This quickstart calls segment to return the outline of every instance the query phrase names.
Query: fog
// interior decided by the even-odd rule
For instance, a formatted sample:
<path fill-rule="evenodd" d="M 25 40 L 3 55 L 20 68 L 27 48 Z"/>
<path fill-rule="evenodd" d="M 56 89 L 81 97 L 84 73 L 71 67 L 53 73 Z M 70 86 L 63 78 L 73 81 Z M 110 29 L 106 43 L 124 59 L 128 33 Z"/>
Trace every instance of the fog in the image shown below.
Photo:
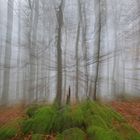
<path fill-rule="evenodd" d="M 59 0 L 0 0 L 0 105 L 11 104 L 23 101 L 27 103 L 46 101 L 50 102 L 56 100 L 58 103 L 65 102 L 68 94 L 70 92 L 72 101 L 79 101 L 88 98 L 95 100 L 99 98 L 109 100 L 116 98 L 129 96 L 136 97 L 140 97 L 140 60 L 139 53 L 140 55 L 140 4 L 139 0 Z"/>

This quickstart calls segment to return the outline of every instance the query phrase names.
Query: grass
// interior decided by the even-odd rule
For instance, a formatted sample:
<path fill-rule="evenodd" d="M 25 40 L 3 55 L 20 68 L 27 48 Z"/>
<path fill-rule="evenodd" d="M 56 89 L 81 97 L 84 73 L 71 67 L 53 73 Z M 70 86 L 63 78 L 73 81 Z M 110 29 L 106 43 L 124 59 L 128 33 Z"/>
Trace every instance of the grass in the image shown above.
<path fill-rule="evenodd" d="M 36 105 L 29 107 L 26 111 L 26 115 L 25 119 L 20 122 L 20 130 L 23 135 L 24 136 L 32 134 L 32 139 L 35 140 L 43 140 L 43 135 L 52 135 L 50 134 L 56 135 L 56 140 L 140 140 L 140 134 L 139 134 L 130 126 L 127 123 L 123 117 L 112 109 L 112 108 L 106 106 L 95 102 L 89 101 L 87 102 L 83 102 L 76 105 L 68 105 L 64 106 L 61 108 L 57 108 L 56 106 L 50 105 L 42 105 L 40 106 Z M 14 137 L 16 132 L 13 128 L 12 130 L 8 128 L 4 129 L 5 128 L 1 128 L 0 131 L 0 139 L 2 140 L 8 138 Z"/>

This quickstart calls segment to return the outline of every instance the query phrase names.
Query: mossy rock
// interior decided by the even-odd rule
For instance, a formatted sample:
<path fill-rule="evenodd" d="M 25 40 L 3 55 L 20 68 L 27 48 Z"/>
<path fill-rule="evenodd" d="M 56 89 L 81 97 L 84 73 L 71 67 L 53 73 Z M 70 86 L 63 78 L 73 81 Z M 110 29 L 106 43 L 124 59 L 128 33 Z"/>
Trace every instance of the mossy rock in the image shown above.
<path fill-rule="evenodd" d="M 32 134 L 32 139 L 30 140 L 43 140 L 43 138 L 44 140 L 43 135 L 39 134 Z"/>
<path fill-rule="evenodd" d="M 31 118 L 32 117 L 34 116 L 36 112 L 40 107 L 41 106 L 34 104 L 36 105 L 31 105 L 26 111 L 27 116 Z"/>
<path fill-rule="evenodd" d="M 91 140 L 95 139 L 96 140 L 123 140 L 121 136 L 119 135 L 120 134 L 110 129 L 106 129 L 99 127 L 91 126 L 90 129 L 89 127 L 87 131 L 89 139 Z"/>
<path fill-rule="evenodd" d="M 91 119 L 92 119 L 92 121 L 90 125 L 101 127 L 105 129 L 108 129 L 108 127 L 106 123 L 102 117 L 101 116 L 93 115 Z"/>
<path fill-rule="evenodd" d="M 62 109 L 64 110 L 58 110 L 55 114 L 54 118 L 53 119 L 52 131 L 57 133 L 61 133 L 65 130 L 73 127 L 73 123 L 72 119 L 69 114 L 70 110 L 70 109 L 66 107 L 64 108 Z"/>
<path fill-rule="evenodd" d="M 33 127 L 34 121 L 33 119 L 29 119 L 27 120 L 23 120 L 21 124 L 21 129 L 24 134 L 27 134 L 31 132 Z"/>
<path fill-rule="evenodd" d="M 56 138 L 56 140 L 85 140 L 86 139 L 86 135 L 85 132 L 84 133 L 81 129 L 77 128 L 72 128 L 67 130 L 66 130 L 61 134 L 59 134 Z"/>
<path fill-rule="evenodd" d="M 63 106 L 62 108 L 58 108 L 50 105 L 48 106 L 43 106 L 35 108 L 30 108 L 28 114 L 29 117 L 22 121 L 21 125 L 21 129 L 24 134 L 28 134 L 32 133 L 37 134 L 42 134 L 61 133 L 57 136 L 57 140 L 82 140 L 84 136 L 85 138 L 85 133 L 81 130 L 85 130 L 91 140 L 95 139 L 96 140 L 123 140 L 135 140 L 139 140 L 139 135 L 135 132 L 133 128 L 127 125 L 127 123 L 121 115 L 117 113 L 112 109 L 104 105 L 94 102 L 88 101 L 90 102 L 85 102 L 70 106 Z"/>
<path fill-rule="evenodd" d="M 47 132 L 50 132 L 51 131 L 54 124 L 54 119 L 56 115 L 56 110 L 54 108 L 47 106 L 49 107 L 42 107 L 38 109 L 37 110 L 31 118 L 27 119 L 24 120 L 21 125 L 22 130 L 24 134 L 27 134 L 31 132 L 35 133 L 44 134 Z"/>
<path fill-rule="evenodd" d="M 8 140 L 15 136 L 17 134 L 17 130 L 14 128 L 12 128 L 8 127 L 10 128 L 5 127 L 1 127 L 3 128 L 0 128 L 0 140 Z"/>

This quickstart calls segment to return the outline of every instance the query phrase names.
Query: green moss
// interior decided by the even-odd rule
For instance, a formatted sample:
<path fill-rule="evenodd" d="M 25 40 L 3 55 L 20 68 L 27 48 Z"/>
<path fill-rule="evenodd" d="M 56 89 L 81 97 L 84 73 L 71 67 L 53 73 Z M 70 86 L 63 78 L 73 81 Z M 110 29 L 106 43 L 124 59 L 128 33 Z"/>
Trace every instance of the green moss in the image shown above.
<path fill-rule="evenodd" d="M 81 129 L 77 128 L 72 128 L 67 130 L 66 130 L 61 134 L 58 135 L 56 139 L 57 140 L 85 140 L 86 139 L 86 135 Z"/>
<path fill-rule="evenodd" d="M 129 139 L 130 140 L 140 140 L 140 134 L 136 133 L 137 134 L 133 134 Z"/>
<path fill-rule="evenodd" d="M 61 132 L 67 129 L 71 128 L 75 126 L 79 126 L 79 121 L 76 115 L 72 115 L 71 117 L 71 112 L 72 112 L 71 108 L 67 107 L 67 106 L 61 109 L 58 109 L 52 106 L 48 106 L 46 107 L 42 107 L 36 111 L 34 115 L 30 118 L 23 121 L 22 125 L 21 125 L 23 133 L 25 133 L 26 134 L 31 132 L 44 134 L 45 133 L 57 132 Z M 73 119 L 76 118 L 75 120 Z"/>
<path fill-rule="evenodd" d="M 35 133 L 43 133 L 50 132 L 53 126 L 53 121 L 55 120 L 53 120 L 56 113 L 55 109 L 51 107 L 41 107 L 41 108 L 37 110 L 32 118 L 28 119 L 23 121 L 22 126 L 21 126 L 24 133 L 34 132 Z"/>
<path fill-rule="evenodd" d="M 61 132 L 66 129 L 71 128 L 73 125 L 72 119 L 69 114 L 70 110 L 70 108 L 66 107 L 61 110 L 57 110 L 56 115 L 54 117 L 53 124 L 52 128 L 53 132 Z"/>
<path fill-rule="evenodd" d="M 108 127 L 106 123 L 102 117 L 97 115 L 93 115 L 91 118 L 92 121 L 91 122 L 89 125 L 89 126 L 93 126 L 91 125 L 101 127 L 107 129 Z"/>
<path fill-rule="evenodd" d="M 64 140 L 64 135 L 59 133 L 58 135 L 57 133 L 56 140 Z"/>
<path fill-rule="evenodd" d="M 39 134 L 32 134 L 32 139 L 30 140 L 43 140 L 43 135 Z"/>
<path fill-rule="evenodd" d="M 23 120 L 21 124 L 21 131 L 25 134 L 27 134 L 31 132 L 33 127 L 34 121 L 33 119 L 29 119 L 27 120 Z"/>
<path fill-rule="evenodd" d="M 90 101 L 86 102 L 85 102 L 72 106 L 65 106 L 61 108 L 60 108 L 53 106 L 47 106 L 39 107 L 32 109 L 28 109 L 30 110 L 28 114 L 29 118 L 27 118 L 23 121 L 21 125 L 21 129 L 24 134 L 32 133 L 43 134 L 59 133 L 61 134 L 57 136 L 59 140 L 64 139 L 65 139 L 63 131 L 67 130 L 71 130 L 73 128 L 81 129 L 87 132 L 88 136 L 93 139 L 98 140 L 123 140 L 134 140 L 138 140 L 139 134 L 131 128 L 120 114 L 115 112 L 113 109 L 98 103 Z"/>
<path fill-rule="evenodd" d="M 0 140 L 8 140 L 16 135 L 17 131 L 17 129 L 9 127 L 4 127 L 0 128 Z"/>
<path fill-rule="evenodd" d="M 77 106 L 73 108 L 72 107 L 70 114 L 69 114 L 72 120 L 72 122 L 74 125 L 75 126 L 80 127 L 84 126 L 85 122 L 85 114 L 84 110 L 80 107 L 82 106 Z"/>
<path fill-rule="evenodd" d="M 128 124 L 126 123 L 124 123 L 120 125 L 120 127 L 115 130 L 118 131 L 120 134 L 121 135 L 127 140 L 140 140 L 140 134 L 133 128 Z"/>
<path fill-rule="evenodd" d="M 89 137 L 89 139 L 94 140 L 92 139 L 99 140 L 123 140 L 121 136 L 116 132 L 110 129 L 105 129 L 100 127 L 93 126 L 89 128 L 88 128 L 87 132 Z"/>
<path fill-rule="evenodd" d="M 29 117 L 33 117 L 35 113 L 40 107 L 39 105 L 35 104 L 36 105 L 31 105 L 26 111 L 27 116 Z"/>

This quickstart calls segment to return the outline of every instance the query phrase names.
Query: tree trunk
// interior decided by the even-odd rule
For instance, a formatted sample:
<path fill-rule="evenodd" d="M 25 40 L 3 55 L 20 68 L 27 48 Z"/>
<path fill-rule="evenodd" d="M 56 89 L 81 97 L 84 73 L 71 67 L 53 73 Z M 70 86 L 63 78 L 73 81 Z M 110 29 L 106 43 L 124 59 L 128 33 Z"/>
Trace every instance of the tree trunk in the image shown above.
<path fill-rule="evenodd" d="M 62 10 L 63 0 L 61 0 L 61 2 L 58 8 L 57 16 L 58 26 L 58 32 L 57 47 L 57 89 L 56 98 L 56 102 L 59 106 L 61 105 L 62 95 L 62 55 L 61 40 L 62 33 L 63 19 L 63 12 Z"/>
<path fill-rule="evenodd" d="M 21 18 L 21 9 L 20 11 L 21 7 L 21 1 L 19 1 L 19 5 L 18 9 L 19 7 L 18 16 L 18 49 L 17 64 L 17 77 L 16 92 L 16 98 L 18 99 L 19 98 L 20 90 L 20 81 L 21 83 L 20 78 L 20 70 L 21 56 L 21 20 L 20 22 Z"/>
<path fill-rule="evenodd" d="M 97 59 L 96 57 L 97 62 L 96 63 L 95 76 L 94 91 L 93 100 L 96 100 L 97 98 L 97 84 L 100 84 L 98 82 L 99 74 L 100 60 L 100 54 L 101 40 L 101 15 L 100 4 L 100 0 L 98 0 L 98 11 L 99 9 L 98 14 L 97 19 L 98 17 L 97 22 L 97 27 L 98 25 L 97 29 L 98 27 L 97 34 L 97 53 L 96 51 Z"/>
<path fill-rule="evenodd" d="M 6 105 L 8 102 L 9 91 L 10 85 L 10 71 L 11 59 L 12 39 L 13 23 L 13 12 L 14 4 L 14 0 L 8 0 L 8 4 L 7 17 L 7 27 L 6 40 L 5 53 L 4 68 L 3 86 L 2 95 L 2 99 L 1 103 L 4 105 Z"/>

